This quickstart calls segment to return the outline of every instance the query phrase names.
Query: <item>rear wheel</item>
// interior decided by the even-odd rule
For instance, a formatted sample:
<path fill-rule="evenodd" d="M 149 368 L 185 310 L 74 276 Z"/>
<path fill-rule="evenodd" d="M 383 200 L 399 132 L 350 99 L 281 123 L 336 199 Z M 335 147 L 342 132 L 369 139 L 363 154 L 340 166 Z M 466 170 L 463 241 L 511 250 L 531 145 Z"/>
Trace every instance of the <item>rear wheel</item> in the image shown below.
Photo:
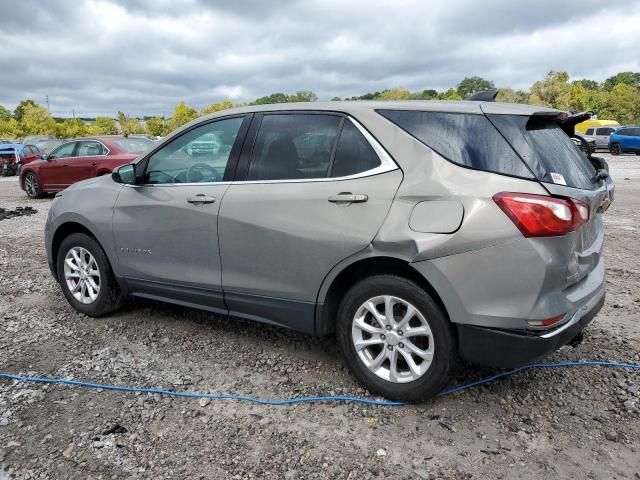
<path fill-rule="evenodd" d="M 621 149 L 619 145 L 620 144 L 612 144 L 610 147 L 610 153 L 613 155 L 620 155 L 621 153 Z"/>
<path fill-rule="evenodd" d="M 341 303 L 338 314 L 337 337 L 347 365 L 360 382 L 372 392 L 391 399 L 407 401 L 420 401 L 434 396 L 444 388 L 449 382 L 457 361 L 457 355 L 454 337 L 450 323 L 440 308 L 427 292 L 410 280 L 392 275 L 379 275 L 362 280 L 349 290 Z"/>
<path fill-rule="evenodd" d="M 80 312 L 93 317 L 101 316 L 113 312 L 122 306 L 124 300 L 116 281 L 107 258 L 102 249 L 95 239 L 83 233 L 74 233 L 64 239 L 59 249 L 57 259 L 57 273 L 59 282 L 66 298 L 73 308 Z"/>
<path fill-rule="evenodd" d="M 23 186 L 25 191 L 29 197 L 33 199 L 41 198 L 45 196 L 37 177 L 33 172 L 28 172 L 24 177 L 23 182 Z"/>

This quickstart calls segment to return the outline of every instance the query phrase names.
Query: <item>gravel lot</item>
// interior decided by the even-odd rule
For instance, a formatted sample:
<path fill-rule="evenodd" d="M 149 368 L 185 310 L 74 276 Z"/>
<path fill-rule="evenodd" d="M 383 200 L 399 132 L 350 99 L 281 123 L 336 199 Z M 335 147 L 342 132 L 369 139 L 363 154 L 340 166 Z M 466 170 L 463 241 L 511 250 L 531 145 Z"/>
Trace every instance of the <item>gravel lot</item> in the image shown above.
<path fill-rule="evenodd" d="M 480 388 L 440 398 L 425 404 L 399 407 L 375 407 L 350 404 L 306 404 L 274 407 L 231 401 L 201 402 L 197 400 L 0 381 L 0 478 L 340 478 L 351 479 L 384 478 L 640 478 L 640 372 L 593 367 L 528 371 Z M 123 311 L 104 319 L 92 319 L 74 312 L 49 274 L 43 244 L 43 227 L 51 199 L 29 201 L 14 178 L 0 179 L 0 207 L 33 206 L 38 214 L 0 220 L 0 372 L 74 378 L 100 382 L 216 393 L 237 393 L 270 398 L 325 394 L 368 395 L 345 370 L 332 338 L 318 340 L 285 330 L 152 302 L 130 301 Z M 611 360 L 640 363 L 640 157 L 624 156 L 609 159 L 617 186 L 617 200 L 606 215 L 607 233 L 608 294 L 606 306 L 586 332 L 583 344 L 563 348 L 548 360 Z M 464 383 L 496 371 L 467 365 L 454 383 Z"/>

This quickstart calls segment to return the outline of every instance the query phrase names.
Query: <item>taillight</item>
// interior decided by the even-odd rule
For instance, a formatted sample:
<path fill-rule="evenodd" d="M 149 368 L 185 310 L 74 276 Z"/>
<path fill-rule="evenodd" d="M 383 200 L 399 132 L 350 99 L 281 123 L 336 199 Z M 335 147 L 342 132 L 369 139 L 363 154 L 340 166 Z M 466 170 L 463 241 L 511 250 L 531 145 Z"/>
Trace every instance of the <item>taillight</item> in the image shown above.
<path fill-rule="evenodd" d="M 495 202 L 515 224 L 525 237 L 561 236 L 575 230 L 580 226 L 588 221 L 589 215 L 589 208 L 586 203 L 572 199 L 562 199 L 533 194 L 502 192 L 492 196 Z"/>

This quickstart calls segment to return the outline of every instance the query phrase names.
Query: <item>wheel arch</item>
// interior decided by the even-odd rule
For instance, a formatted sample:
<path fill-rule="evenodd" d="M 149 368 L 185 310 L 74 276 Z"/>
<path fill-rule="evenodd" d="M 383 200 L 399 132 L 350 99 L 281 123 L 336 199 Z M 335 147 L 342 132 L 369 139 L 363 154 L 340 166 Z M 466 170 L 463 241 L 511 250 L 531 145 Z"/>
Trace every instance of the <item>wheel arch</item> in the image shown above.
<path fill-rule="evenodd" d="M 351 285 L 358 281 L 368 277 L 380 274 L 396 275 L 413 281 L 430 294 L 433 299 L 440 307 L 445 315 L 449 319 L 449 314 L 441 296 L 429 280 L 412 267 L 407 259 L 390 256 L 371 256 L 363 258 L 356 259 L 338 269 L 334 269 L 327 277 L 323 283 L 318 295 L 315 319 L 315 334 L 321 336 L 332 333 L 335 329 L 337 311 L 344 295 Z"/>
<path fill-rule="evenodd" d="M 85 226 L 75 221 L 69 221 L 62 224 L 56 229 L 51 242 L 51 250 L 53 263 L 52 266 L 54 275 L 57 277 L 57 261 L 56 261 L 60 247 L 65 238 L 74 233 L 83 233 L 91 237 L 100 245 L 100 243 L 96 235 L 89 229 Z"/>

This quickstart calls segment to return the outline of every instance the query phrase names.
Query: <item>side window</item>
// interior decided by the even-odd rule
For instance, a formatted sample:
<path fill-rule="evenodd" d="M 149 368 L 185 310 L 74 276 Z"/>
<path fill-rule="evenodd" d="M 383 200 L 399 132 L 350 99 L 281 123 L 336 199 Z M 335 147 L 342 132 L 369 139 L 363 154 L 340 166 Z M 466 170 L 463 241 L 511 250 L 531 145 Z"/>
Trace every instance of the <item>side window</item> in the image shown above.
<path fill-rule="evenodd" d="M 381 165 L 380 159 L 370 144 L 354 124 L 346 119 L 343 127 L 336 151 L 335 157 L 330 177 L 340 177 L 353 175 L 373 169 Z"/>
<path fill-rule="evenodd" d="M 630 130 L 632 129 L 622 129 L 617 132 L 617 134 L 623 136 L 629 136 L 631 135 Z"/>
<path fill-rule="evenodd" d="M 147 164 L 144 181 L 149 184 L 193 183 L 208 182 L 223 182 L 226 167 L 230 157 L 231 151 L 245 117 L 236 117 L 205 124 L 191 130 L 174 139 L 151 156 Z"/>
<path fill-rule="evenodd" d="M 331 158 L 339 126 L 343 118 L 335 115 L 313 114 L 272 114 L 264 115 L 253 149 L 247 180 L 280 180 L 322 178 L 327 177 Z"/>
<path fill-rule="evenodd" d="M 80 157 L 97 156 L 104 155 L 108 152 L 104 148 L 101 143 L 94 141 L 82 141 L 79 145 L 77 156 Z"/>
<path fill-rule="evenodd" d="M 51 159 L 65 158 L 74 157 L 73 152 L 77 142 L 70 142 L 65 144 L 64 144 L 59 147 L 53 151 L 49 157 Z"/>
<path fill-rule="evenodd" d="M 27 145 L 23 147 L 23 155 L 26 156 L 31 155 L 33 152 L 31 146 Z"/>
<path fill-rule="evenodd" d="M 594 133 L 594 129 L 592 128 L 590 128 L 586 130 L 585 134 L 588 135 L 593 135 Z"/>

